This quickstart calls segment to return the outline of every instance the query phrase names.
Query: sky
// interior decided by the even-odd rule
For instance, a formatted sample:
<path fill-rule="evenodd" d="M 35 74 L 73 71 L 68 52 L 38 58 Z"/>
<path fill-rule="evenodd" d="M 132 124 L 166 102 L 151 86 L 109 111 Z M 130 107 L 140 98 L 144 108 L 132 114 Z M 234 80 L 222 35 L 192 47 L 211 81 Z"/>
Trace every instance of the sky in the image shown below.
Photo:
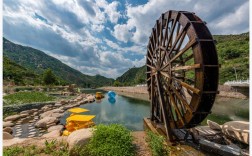
<path fill-rule="evenodd" d="M 146 48 L 151 31 L 151 29 L 161 14 L 169 10 L 180 10 L 194 12 L 202 19 L 207 22 L 207 25 L 212 34 L 239 34 L 249 31 L 249 0 L 243 0 L 148 0 L 120 0 L 118 1 L 106 0 L 12 0 L 3 0 L 3 36 L 11 41 L 19 44 L 29 46 L 41 50 L 73 68 L 78 70 L 85 74 L 94 75 L 102 75 L 111 78 L 115 78 L 121 75 L 130 68 L 143 66 L 145 63 Z"/>

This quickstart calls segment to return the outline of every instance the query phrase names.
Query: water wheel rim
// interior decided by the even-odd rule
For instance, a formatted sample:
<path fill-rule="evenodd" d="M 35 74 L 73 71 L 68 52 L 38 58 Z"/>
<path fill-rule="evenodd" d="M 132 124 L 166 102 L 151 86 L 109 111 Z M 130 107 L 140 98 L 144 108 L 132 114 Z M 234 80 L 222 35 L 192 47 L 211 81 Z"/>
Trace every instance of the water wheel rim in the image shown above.
<path fill-rule="evenodd" d="M 153 28 L 152 31 L 147 48 L 146 62 L 147 68 L 147 84 L 151 102 L 151 120 L 155 120 L 166 125 L 166 127 L 175 128 L 192 127 L 200 123 L 207 115 L 211 109 L 217 92 L 218 84 L 218 61 L 216 49 L 212 36 L 205 24 L 200 18 L 193 13 L 189 12 L 173 11 L 169 11 L 161 15 L 161 16 Z M 194 80 L 194 85 L 193 87 L 185 82 L 185 78 L 181 80 L 178 79 L 174 76 L 177 70 L 194 70 Z M 189 66 L 178 66 L 176 67 L 171 63 L 183 55 L 190 47 L 192 50 L 192 55 L 185 58 L 194 60 L 194 64 Z M 181 93 L 177 91 L 175 83 L 177 83 L 191 91 L 192 92 L 190 103 L 186 104 L 187 102 L 186 98 L 181 97 Z M 170 58 L 165 55 L 171 56 L 170 55 L 176 47 L 181 46 L 179 42 L 184 36 L 188 36 L 188 41 L 183 50 L 179 48 L 174 53 L 173 57 Z M 175 113 L 179 120 L 174 120 L 174 110 L 172 112 L 172 106 L 175 110 Z M 156 109 L 161 109 L 158 115 L 154 116 Z M 176 37 L 172 37 L 174 32 L 176 33 Z M 167 92 L 169 89 L 169 92 L 164 95 L 163 91 Z M 178 99 L 182 104 L 178 105 Z M 175 107 L 185 107 L 179 109 Z M 209 73 L 213 73 L 212 77 Z M 162 107 L 162 99 L 164 104 Z M 170 27 L 170 32 L 167 31 Z M 165 64 L 162 62 L 166 60 Z M 186 112 L 181 113 L 182 110 Z"/>

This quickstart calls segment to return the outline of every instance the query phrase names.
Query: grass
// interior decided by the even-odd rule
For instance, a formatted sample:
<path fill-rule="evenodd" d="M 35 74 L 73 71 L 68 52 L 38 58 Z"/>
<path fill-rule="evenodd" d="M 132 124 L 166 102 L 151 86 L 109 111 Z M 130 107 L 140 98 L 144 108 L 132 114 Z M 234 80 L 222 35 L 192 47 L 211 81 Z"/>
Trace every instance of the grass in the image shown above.
<path fill-rule="evenodd" d="M 46 141 L 45 144 L 46 145 L 42 147 L 38 147 L 34 145 L 30 146 L 23 147 L 21 146 L 16 146 L 8 147 L 3 149 L 3 156 L 26 156 L 43 155 L 60 156 L 68 156 L 69 154 L 67 146 L 67 144 L 63 142 L 58 142 L 54 140 L 53 140 L 50 142 Z"/>
<path fill-rule="evenodd" d="M 167 145 L 164 144 L 165 140 L 165 138 L 163 136 L 159 135 L 156 134 L 151 131 L 147 131 L 147 135 L 146 140 L 148 143 L 151 150 L 153 156 L 160 156 L 169 155 L 170 151 L 170 150 Z"/>
<path fill-rule="evenodd" d="M 3 97 L 4 103 L 4 105 L 22 104 L 28 103 L 39 102 L 43 102 L 52 101 L 56 99 L 55 97 L 46 95 L 45 93 L 37 92 L 16 92 L 18 93 L 11 94 Z"/>

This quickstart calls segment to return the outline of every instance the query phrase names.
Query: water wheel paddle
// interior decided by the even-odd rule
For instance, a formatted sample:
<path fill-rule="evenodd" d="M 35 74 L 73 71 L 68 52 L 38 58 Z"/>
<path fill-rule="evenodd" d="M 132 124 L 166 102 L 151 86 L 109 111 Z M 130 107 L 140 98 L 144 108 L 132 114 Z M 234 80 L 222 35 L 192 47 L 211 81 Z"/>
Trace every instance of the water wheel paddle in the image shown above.
<path fill-rule="evenodd" d="M 218 87 L 219 64 L 214 40 L 205 23 L 197 16 L 193 13 L 184 11 L 169 11 L 161 15 L 152 29 L 152 31 L 147 48 L 146 62 L 147 70 L 147 84 L 151 102 L 151 121 L 157 124 L 160 129 L 162 129 L 169 139 L 172 140 L 172 129 L 191 128 L 201 123 L 206 117 L 209 114 L 214 102 Z"/>

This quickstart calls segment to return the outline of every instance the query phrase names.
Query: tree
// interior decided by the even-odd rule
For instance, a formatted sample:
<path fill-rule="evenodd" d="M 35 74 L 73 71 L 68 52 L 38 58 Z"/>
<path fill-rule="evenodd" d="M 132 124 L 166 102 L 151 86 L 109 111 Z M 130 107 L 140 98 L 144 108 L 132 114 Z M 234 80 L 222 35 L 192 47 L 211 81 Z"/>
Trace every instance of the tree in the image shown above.
<path fill-rule="evenodd" d="M 51 69 L 50 68 L 46 70 L 45 69 L 43 76 L 43 80 L 44 84 L 49 85 L 55 84 L 57 82 L 56 77 L 53 73 Z"/>
<path fill-rule="evenodd" d="M 119 81 L 115 80 L 117 81 L 114 81 L 113 85 L 117 87 L 121 85 Z"/>

